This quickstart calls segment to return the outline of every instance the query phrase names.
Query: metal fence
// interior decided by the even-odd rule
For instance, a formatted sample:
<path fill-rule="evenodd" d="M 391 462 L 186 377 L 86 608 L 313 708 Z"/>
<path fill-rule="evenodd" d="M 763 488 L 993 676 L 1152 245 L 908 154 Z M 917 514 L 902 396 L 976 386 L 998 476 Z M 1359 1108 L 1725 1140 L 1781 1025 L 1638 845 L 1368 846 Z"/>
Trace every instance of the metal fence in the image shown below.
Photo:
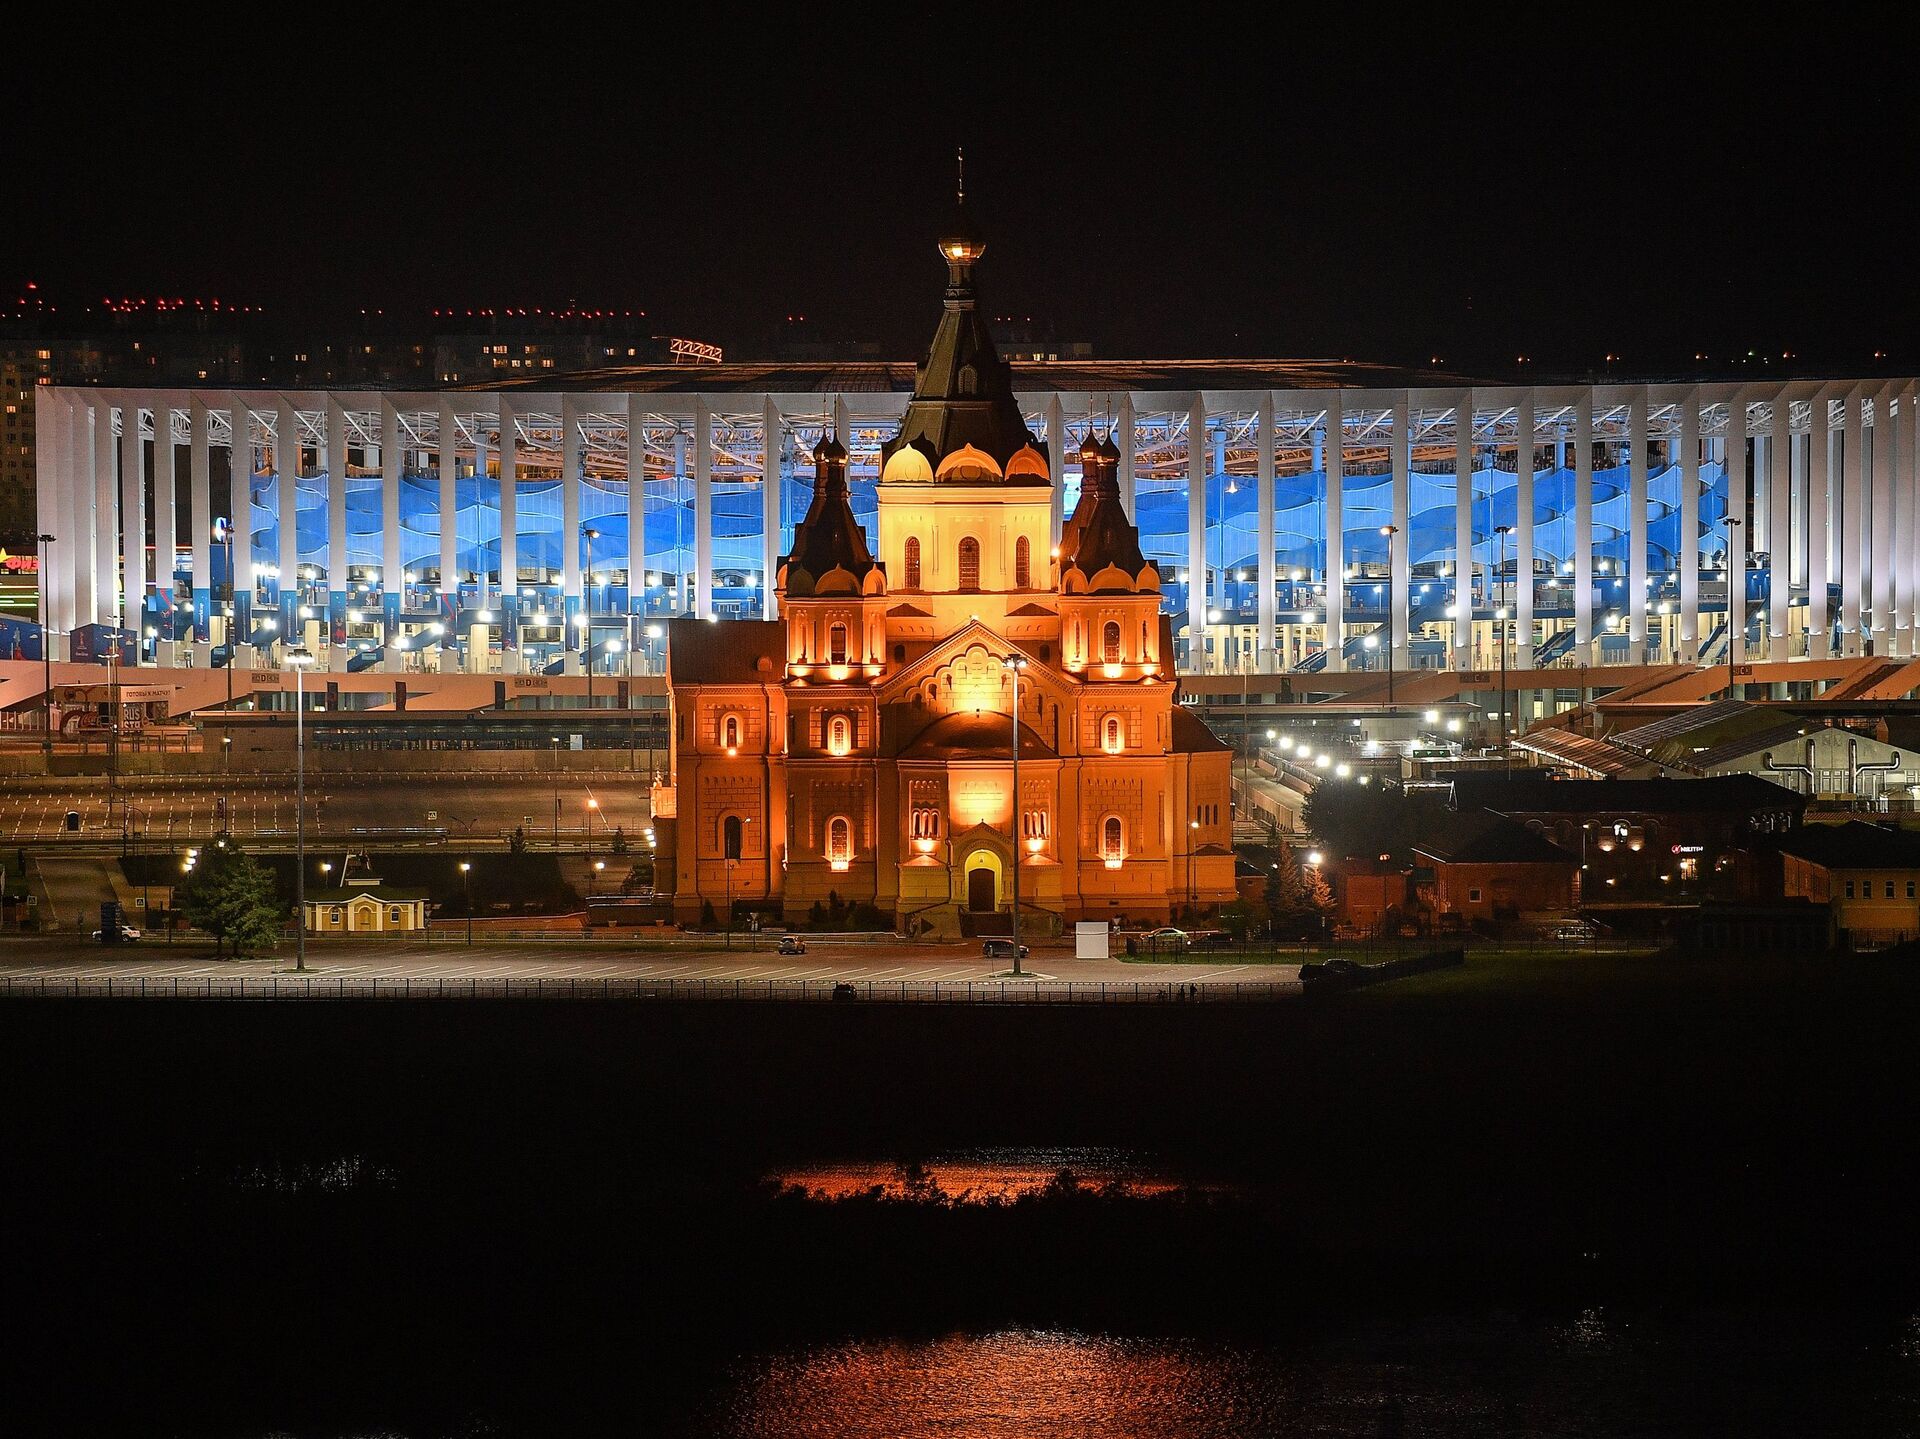
<path fill-rule="evenodd" d="M 1270 1002 L 1299 995 L 1302 986 L 1297 981 L 1257 981 L 1226 983 L 983 981 L 839 981 L 719 979 L 513 978 L 290 976 L 255 977 L 148 976 L 108 977 L 21 976 L 0 978 L 0 999 L 65 999 L 277 1001 L 390 1001 L 466 999 L 544 1001 L 580 1000 L 694 1002 L 1084 1005 L 1125 1004 L 1241 1004 Z"/>

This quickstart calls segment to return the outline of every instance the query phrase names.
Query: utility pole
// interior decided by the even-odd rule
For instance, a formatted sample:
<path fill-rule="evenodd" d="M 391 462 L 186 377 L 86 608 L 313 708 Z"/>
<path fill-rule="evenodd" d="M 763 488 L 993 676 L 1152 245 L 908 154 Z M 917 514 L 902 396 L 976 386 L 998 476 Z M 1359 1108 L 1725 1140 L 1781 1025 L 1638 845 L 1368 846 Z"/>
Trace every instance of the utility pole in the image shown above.
<path fill-rule="evenodd" d="M 1507 654 L 1509 638 L 1508 628 L 1510 607 L 1500 601 L 1498 585 L 1500 575 L 1505 569 L 1507 536 L 1512 533 L 1513 526 L 1496 526 L 1495 531 L 1500 541 L 1500 554 L 1496 572 L 1495 619 L 1499 649 L 1500 689 L 1500 740 L 1507 771 L 1511 770 L 1508 722 Z"/>
<path fill-rule="evenodd" d="M 1744 642 L 1745 620 L 1745 606 L 1744 593 L 1736 597 L 1733 585 L 1734 568 L 1731 557 L 1739 541 L 1737 531 L 1744 524 L 1743 519 L 1729 515 L 1726 521 L 1728 528 L 1728 561 L 1726 569 L 1727 615 L 1726 625 L 1727 683 L 1727 699 L 1735 699 L 1735 651 L 1736 615 L 1740 639 Z"/>
<path fill-rule="evenodd" d="M 592 656 L 593 638 L 592 612 L 593 602 L 593 579 L 592 564 L 593 542 L 598 536 L 600 531 L 590 526 L 583 529 L 586 565 L 583 588 L 583 656 L 586 672 L 586 699 L 589 712 L 593 707 L 593 660 Z"/>
<path fill-rule="evenodd" d="M 304 972 L 306 920 L 304 901 L 304 847 L 305 825 L 304 798 L 304 672 L 315 659 L 303 641 L 287 652 L 287 661 L 294 669 L 296 677 L 296 766 L 297 778 L 296 821 L 296 971 Z"/>

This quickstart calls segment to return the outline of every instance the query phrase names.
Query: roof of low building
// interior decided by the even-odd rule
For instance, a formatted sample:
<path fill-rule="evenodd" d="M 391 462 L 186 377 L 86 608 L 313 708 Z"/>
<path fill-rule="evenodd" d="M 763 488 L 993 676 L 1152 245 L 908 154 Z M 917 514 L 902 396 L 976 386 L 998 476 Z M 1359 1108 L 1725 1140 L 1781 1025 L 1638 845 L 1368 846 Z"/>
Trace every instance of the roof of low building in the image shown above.
<path fill-rule="evenodd" d="M 1457 775 L 1452 781 L 1457 811 L 1487 809 L 1499 813 L 1622 813 L 1673 814 L 1699 812 L 1734 813 L 1804 809 L 1805 797 L 1753 775 L 1743 774 L 1696 778 L 1561 780 L 1539 773 L 1513 774 L 1477 773 Z"/>
<path fill-rule="evenodd" d="M 1865 868 L 1888 869 L 1920 868 L 1920 833 L 1853 820 L 1838 825 L 1810 824 L 1781 838 L 1777 847 L 1783 852 L 1831 868 Z"/>
<path fill-rule="evenodd" d="M 754 684 L 774 682 L 783 674 L 786 650 L 786 629 L 780 621 L 731 620 L 718 623 L 692 618 L 667 620 L 667 665 L 672 684 Z"/>
<path fill-rule="evenodd" d="M 1539 864 L 1578 865 L 1579 857 L 1517 822 L 1502 815 L 1483 810 L 1474 815 L 1456 815 L 1443 830 L 1414 846 L 1414 853 L 1444 864 Z"/>
<path fill-rule="evenodd" d="M 305 904 L 341 904 L 363 896 L 382 903 L 403 903 L 429 900 L 430 892 L 425 889 L 376 884 L 356 884 L 344 887 L 308 890 L 304 898 Z"/>

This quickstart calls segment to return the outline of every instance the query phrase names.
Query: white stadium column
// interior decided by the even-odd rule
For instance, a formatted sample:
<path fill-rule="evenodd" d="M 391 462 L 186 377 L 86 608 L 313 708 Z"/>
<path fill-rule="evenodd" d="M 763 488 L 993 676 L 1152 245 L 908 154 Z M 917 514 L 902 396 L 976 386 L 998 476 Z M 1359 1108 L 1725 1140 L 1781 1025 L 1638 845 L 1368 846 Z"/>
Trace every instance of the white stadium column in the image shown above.
<path fill-rule="evenodd" d="M 782 479 L 783 424 L 777 402 L 768 394 L 763 403 L 763 453 L 762 476 L 763 489 L 762 580 L 759 592 L 762 605 L 761 619 L 771 620 L 777 617 L 778 602 L 775 593 L 775 580 L 780 556 L 783 521 L 784 486 Z"/>
<path fill-rule="evenodd" d="M 137 401 L 123 403 L 121 410 L 121 515 L 124 571 L 122 610 L 119 621 L 123 627 L 138 632 L 147 586 L 147 573 L 145 540 L 147 527 L 146 482 L 140 406 Z"/>
<path fill-rule="evenodd" d="M 588 612 L 584 601 L 591 585 L 591 575 L 582 575 L 582 502 L 581 441 L 577 406 L 570 397 L 563 397 L 560 404 L 561 440 L 561 497 L 560 544 L 563 602 L 561 608 L 569 632 L 564 637 L 564 648 L 573 648 L 581 632 L 572 616 Z M 602 548 L 599 556 L 604 563 L 606 551 Z M 579 645 L 584 652 L 590 649 L 590 645 Z"/>
<path fill-rule="evenodd" d="M 1455 406 L 1454 589 L 1452 636 L 1452 666 L 1457 670 L 1472 668 L 1472 639 L 1475 610 L 1474 580 L 1475 556 L 1473 541 L 1472 509 L 1474 497 L 1474 393 L 1470 390 L 1461 392 Z"/>
<path fill-rule="evenodd" d="M 397 643 L 401 638 L 400 620 L 405 608 L 406 578 L 401 506 L 402 477 L 405 455 L 405 436 L 394 404 L 383 396 L 379 408 L 379 435 L 381 474 L 382 556 L 380 580 L 383 599 L 385 666 L 389 671 L 402 668 Z"/>
<path fill-rule="evenodd" d="M 43 386 L 35 393 L 34 532 L 55 535 L 54 544 L 44 547 L 35 542 L 40 570 L 33 618 L 42 628 L 42 641 L 49 656 L 53 654 L 53 633 L 59 628 L 58 613 L 72 587 L 67 582 L 65 556 L 57 553 L 74 535 L 65 470 L 67 462 L 66 399 Z M 39 592 L 48 597 L 44 606 L 39 603 Z"/>
<path fill-rule="evenodd" d="M 1648 442 L 1648 399 L 1644 387 L 1636 387 L 1629 393 L 1627 411 L 1629 466 L 1627 624 L 1633 662 L 1645 663 L 1647 631 L 1647 597 L 1650 579 L 1648 556 L 1648 522 L 1649 484 L 1647 454 Z"/>
<path fill-rule="evenodd" d="M 628 395 L 626 443 L 627 467 L 627 508 L 629 539 L 628 577 L 629 611 L 636 614 L 644 614 L 646 606 L 645 461 L 644 414 L 639 393 Z"/>
<path fill-rule="evenodd" d="M 1680 401 L 1678 421 L 1679 502 L 1680 518 L 1676 556 L 1679 603 L 1679 661 L 1692 664 L 1698 657 L 1699 633 L 1700 483 L 1700 439 L 1698 392 L 1689 390 Z"/>
<path fill-rule="evenodd" d="M 1516 509 L 1511 590 L 1513 604 L 1512 633 L 1516 644 L 1510 662 L 1525 670 L 1532 667 L 1535 648 L 1535 471 L 1537 450 L 1535 445 L 1534 393 L 1531 388 L 1521 390 L 1516 399 Z"/>
<path fill-rule="evenodd" d="M 1861 391 L 1855 388 L 1844 399 L 1840 532 L 1841 540 L 1837 567 L 1840 586 L 1840 639 L 1843 656 L 1851 658 L 1861 654 L 1862 580 L 1862 527 L 1864 503 L 1867 492 Z"/>
<path fill-rule="evenodd" d="M 694 477 L 695 574 L 697 617 L 709 620 L 715 616 L 714 597 L 715 585 L 713 543 L 712 468 L 713 415 L 704 399 L 695 399 Z M 847 431 L 843 428 L 843 442 L 851 452 Z M 841 413 L 844 418 L 844 400 Z"/>
<path fill-rule="evenodd" d="M 1132 393 L 1126 390 L 1122 395 L 1116 424 L 1120 434 L 1113 437 L 1120 454 L 1118 478 L 1123 506 L 1130 518 L 1136 518 L 1135 513 L 1135 414 Z"/>
<path fill-rule="evenodd" d="M 168 402 L 156 403 L 153 412 L 154 441 L 153 456 L 153 529 L 154 537 L 153 582 L 163 604 L 170 610 L 175 600 L 173 592 L 176 583 L 178 516 L 177 453 L 174 445 L 173 408 Z"/>
<path fill-rule="evenodd" d="M 1791 492 L 1789 459 L 1791 446 L 1790 399 L 1784 390 L 1774 396 L 1771 408 L 1770 434 L 1766 445 L 1769 555 L 1769 609 L 1767 655 L 1768 659 L 1791 659 L 1793 651 L 1788 630 L 1792 572 L 1790 502 Z"/>
<path fill-rule="evenodd" d="M 1823 390 L 1811 400 L 1806 466 L 1807 542 L 1806 571 L 1809 602 L 1807 622 L 1807 654 L 1812 659 L 1827 658 L 1830 618 L 1827 603 L 1828 517 L 1831 455 L 1830 402 Z"/>
<path fill-rule="evenodd" d="M 1388 537 L 1389 581 L 1386 600 L 1394 667 L 1405 672 L 1410 649 L 1407 619 L 1410 615 L 1409 592 L 1411 587 L 1410 478 L 1412 430 L 1410 396 L 1403 391 L 1395 403 L 1392 437 L 1393 469 L 1391 491 L 1391 523 L 1396 532 Z"/>
<path fill-rule="evenodd" d="M 1046 428 L 1051 490 L 1050 513 L 1050 544 L 1057 544 L 1062 533 L 1064 496 L 1064 466 L 1066 450 L 1066 435 L 1062 402 L 1057 392 L 1049 396 L 1046 411 Z"/>
<path fill-rule="evenodd" d="M 1593 662 L 1593 492 L 1592 469 L 1593 397 L 1591 388 L 1583 388 L 1576 396 L 1574 408 L 1574 512 L 1573 571 L 1574 647 L 1582 665 Z"/>
<path fill-rule="evenodd" d="M 1321 539 L 1325 604 L 1323 613 L 1326 641 L 1325 672 L 1344 672 L 1344 598 L 1345 560 L 1343 504 L 1344 466 L 1344 395 L 1337 387 L 1328 393 L 1325 427 L 1325 463 L 1324 524 Z"/>
<path fill-rule="evenodd" d="M 190 446 L 189 457 L 189 515 L 191 583 L 190 603 L 193 620 L 193 639 L 197 642 L 206 642 L 206 621 L 211 600 L 211 416 L 203 401 L 195 395 L 189 407 Z M 205 665 L 205 656 L 196 656 L 196 664 Z"/>
<path fill-rule="evenodd" d="M 1920 463 L 1920 429 L 1914 420 L 1914 384 L 1909 380 L 1899 402 L 1899 449 L 1893 463 L 1893 506 L 1899 518 L 1899 533 L 1893 555 L 1893 611 L 1899 653 L 1912 658 L 1920 641 L 1920 594 L 1916 594 L 1916 582 L 1920 582 L 1920 569 L 1916 569 L 1916 546 L 1920 546 L 1920 490 L 1916 490 L 1916 463 Z"/>
<path fill-rule="evenodd" d="M 1876 655 L 1888 654 L 1892 638 L 1894 536 L 1896 532 L 1893 481 L 1897 442 L 1891 413 L 1895 388 L 1889 383 L 1874 396 L 1874 423 L 1870 449 L 1872 498 L 1870 507 L 1871 611 L 1869 628 Z"/>
<path fill-rule="evenodd" d="M 276 457 L 279 543 L 277 562 L 280 571 L 278 586 L 282 595 L 299 586 L 299 543 L 297 523 L 302 450 L 299 439 L 298 416 L 291 403 L 283 398 L 280 405 L 279 423 L 289 437 L 285 449 L 285 464 L 280 464 L 281 446 L 276 442 Z M 290 607 L 282 603 L 283 623 L 298 624 L 298 604 Z M 329 589 L 346 590 L 343 575 L 338 586 L 329 581 Z M 243 512 L 239 523 L 244 524 L 250 513 L 250 504 Z M 344 501 L 339 506 L 344 527 Z M 330 499 L 329 513 L 334 512 Z"/>
<path fill-rule="evenodd" d="M 346 486 L 348 421 L 345 411 L 337 396 L 327 396 L 322 414 L 323 461 L 327 488 L 329 602 L 330 624 L 344 622 L 344 610 L 353 605 Z M 288 405 L 282 415 L 292 426 L 288 455 L 291 474 L 298 476 L 300 449 L 296 415 Z M 335 671 L 344 670 L 349 656 L 350 645 L 334 644 L 328 665 Z M 299 487 L 283 477 L 283 501 Z"/>
<path fill-rule="evenodd" d="M 1188 525 L 1187 544 L 1188 672 L 1197 674 L 1206 671 L 1207 552 L 1206 545 L 1206 504 L 1208 489 L 1207 463 L 1209 456 L 1206 431 L 1206 411 L 1203 397 L 1197 392 L 1190 402 L 1188 422 Z"/>
<path fill-rule="evenodd" d="M 1727 605 L 1727 640 L 1733 660 L 1737 663 L 1746 657 L 1746 589 L 1747 557 L 1752 544 L 1751 526 L 1742 523 L 1728 526 Z M 1746 513 L 1748 409 L 1744 396 L 1738 395 L 1729 401 L 1725 443 L 1725 459 L 1728 512 L 1730 518 L 1740 521 Z"/>
<path fill-rule="evenodd" d="M 517 418 L 510 400 L 502 395 L 497 406 L 498 443 L 498 507 L 500 534 L 498 592 L 502 599 L 502 611 L 512 608 L 505 602 L 510 597 L 517 597 L 518 568 L 517 471 Z M 513 620 L 504 614 L 499 622 L 504 631 L 513 625 Z"/>
<path fill-rule="evenodd" d="M 457 617 L 459 576 L 458 567 L 458 422 L 450 402 L 442 398 L 439 404 L 437 441 L 439 574 L 440 591 L 443 598 L 440 609 L 443 623 L 451 625 Z M 446 596 L 457 597 L 451 607 L 444 602 Z"/>
<path fill-rule="evenodd" d="M 1273 654 L 1276 620 L 1277 579 L 1275 551 L 1276 488 L 1275 461 L 1276 434 L 1273 393 L 1263 392 L 1259 403 L 1257 421 L 1256 485 L 1257 599 L 1256 609 L 1258 633 L 1255 664 L 1262 673 L 1276 670 Z"/>
<path fill-rule="evenodd" d="M 115 463 L 114 412 L 110 402 L 103 398 L 92 403 L 92 440 L 96 566 L 97 584 L 95 613 L 90 617 L 95 623 L 114 624 L 120 611 L 120 596 L 123 583 L 118 530 L 117 477 Z"/>

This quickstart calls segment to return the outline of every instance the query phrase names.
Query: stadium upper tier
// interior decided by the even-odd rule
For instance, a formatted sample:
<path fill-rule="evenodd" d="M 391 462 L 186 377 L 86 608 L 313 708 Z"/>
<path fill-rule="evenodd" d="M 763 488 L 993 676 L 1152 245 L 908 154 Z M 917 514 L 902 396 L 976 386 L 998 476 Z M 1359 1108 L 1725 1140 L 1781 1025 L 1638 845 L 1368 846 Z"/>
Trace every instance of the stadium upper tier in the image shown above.
<path fill-rule="evenodd" d="M 1563 619 L 1583 646 L 1613 628 L 1638 645 L 1672 613 L 1670 644 L 1690 657 L 1710 635 L 1700 612 L 1723 609 L 1732 569 L 1762 611 L 1756 639 L 1796 653 L 1911 640 L 1920 572 L 1920 444 L 1913 380 L 1576 387 L 1354 387 L 1389 376 L 1326 364 L 1022 366 L 1022 408 L 1053 472 L 1056 524 L 1079 500 L 1078 444 L 1091 424 L 1121 436 L 1121 486 L 1184 646 L 1213 627 L 1254 631 L 1232 654 L 1285 663 L 1280 626 L 1320 625 L 1307 646 L 1341 655 L 1348 622 L 1398 613 L 1393 648 L 1437 634 L 1450 658 L 1472 660 L 1471 620 L 1505 609 L 1527 626 Z M 606 372 L 563 392 L 528 388 L 420 393 L 41 389 L 39 482 L 56 630 L 139 615 L 164 637 L 204 639 L 230 583 L 242 617 L 365 608 L 393 623 L 493 606 L 515 616 L 590 608 L 602 616 L 764 616 L 774 607 L 766 585 L 809 502 L 811 447 L 830 426 L 848 446 L 854 515 L 872 530 L 882 449 L 907 405 L 891 366 L 811 370 L 845 388 L 803 389 L 794 368 L 754 372 L 785 389 L 747 390 L 742 371 L 703 391 L 701 370 Z M 1185 378 L 1287 388 L 1155 388 Z M 232 573 L 213 525 L 233 515 Z M 1210 637 L 1189 663 L 1221 654 Z"/>

